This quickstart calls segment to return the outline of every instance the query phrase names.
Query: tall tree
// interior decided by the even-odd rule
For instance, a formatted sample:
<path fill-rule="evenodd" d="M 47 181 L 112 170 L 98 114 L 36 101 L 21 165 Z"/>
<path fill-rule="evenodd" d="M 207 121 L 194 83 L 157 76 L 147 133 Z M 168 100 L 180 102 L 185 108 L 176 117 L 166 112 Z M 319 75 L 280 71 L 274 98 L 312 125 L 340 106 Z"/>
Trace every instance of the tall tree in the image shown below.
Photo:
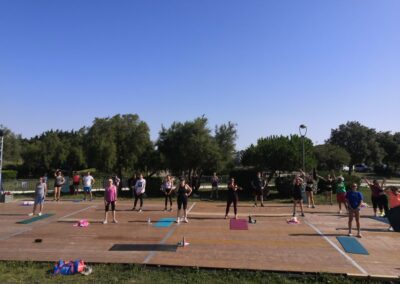
<path fill-rule="evenodd" d="M 314 154 L 316 158 L 318 165 L 318 169 L 325 170 L 339 170 L 344 165 L 348 165 L 351 159 L 349 153 L 344 149 L 336 145 L 326 144 L 321 145 L 314 146 Z"/>
<path fill-rule="evenodd" d="M 339 146 L 345 149 L 350 155 L 352 164 L 367 162 L 379 163 L 383 157 L 384 153 L 381 148 L 377 141 L 377 135 L 375 129 L 372 129 L 365 126 L 356 121 L 352 121 L 345 124 L 340 125 L 338 129 L 332 129 L 330 138 L 327 142 L 331 144 Z"/>
<path fill-rule="evenodd" d="M 4 147 L 3 158 L 5 162 L 9 162 L 14 164 L 18 164 L 20 162 L 21 158 L 21 136 L 14 133 L 9 129 L 6 127 L 2 125 L 0 125 L 0 129 L 4 130 L 3 131 L 4 142 L 3 147 Z"/>

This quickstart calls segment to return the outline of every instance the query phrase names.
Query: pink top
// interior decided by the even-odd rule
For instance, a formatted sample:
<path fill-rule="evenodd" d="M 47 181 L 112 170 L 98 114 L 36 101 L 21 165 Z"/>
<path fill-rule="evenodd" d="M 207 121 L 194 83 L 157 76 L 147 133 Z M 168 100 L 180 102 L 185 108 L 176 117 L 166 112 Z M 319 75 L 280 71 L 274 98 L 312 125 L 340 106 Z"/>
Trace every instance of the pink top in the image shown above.
<path fill-rule="evenodd" d="M 117 200 L 117 190 L 115 185 L 110 185 L 112 186 L 106 187 L 105 192 L 105 200 L 108 202 L 112 202 Z"/>

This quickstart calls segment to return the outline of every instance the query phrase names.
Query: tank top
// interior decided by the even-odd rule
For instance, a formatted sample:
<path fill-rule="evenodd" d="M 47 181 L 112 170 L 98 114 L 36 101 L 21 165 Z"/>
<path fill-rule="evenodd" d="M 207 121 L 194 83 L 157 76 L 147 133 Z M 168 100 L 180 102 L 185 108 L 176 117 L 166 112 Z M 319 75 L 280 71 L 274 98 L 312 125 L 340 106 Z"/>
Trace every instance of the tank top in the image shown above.
<path fill-rule="evenodd" d="M 379 186 L 373 185 L 369 188 L 371 188 L 373 198 L 374 197 L 380 197 L 378 196 L 383 195 L 384 192 L 383 189 Z"/>
<path fill-rule="evenodd" d="M 178 189 L 178 193 L 177 191 L 178 197 L 183 198 L 187 197 L 186 195 L 187 191 L 186 190 L 186 186 L 182 186 L 180 185 Z"/>

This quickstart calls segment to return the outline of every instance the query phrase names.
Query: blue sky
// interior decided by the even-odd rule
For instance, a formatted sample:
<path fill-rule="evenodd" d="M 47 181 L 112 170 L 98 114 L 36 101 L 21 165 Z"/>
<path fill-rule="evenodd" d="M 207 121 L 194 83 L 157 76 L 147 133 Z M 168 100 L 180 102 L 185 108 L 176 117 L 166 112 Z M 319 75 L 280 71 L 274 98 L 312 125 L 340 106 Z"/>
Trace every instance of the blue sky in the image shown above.
<path fill-rule="evenodd" d="M 210 127 L 230 121 L 237 123 L 238 133 L 237 149 L 243 149 L 265 136 L 298 133 L 298 125 L 304 122 L 308 127 L 308 136 L 316 143 L 321 143 L 329 137 L 331 129 L 350 120 L 355 120 L 381 131 L 400 131 L 400 0 L 337 0 L 333 1 L 267 0 L 258 1 L 188 0 L 132 0 L 126 1 L 76 0 L 60 1 L 0 0 L 0 123 L 25 137 L 30 137 L 50 129 L 71 130 L 90 125 L 95 117 L 105 117 L 120 113 L 136 113 L 150 125 L 152 139 L 156 139 L 162 124 L 168 126 L 174 121 L 191 120 L 204 114 L 210 120 Z"/>

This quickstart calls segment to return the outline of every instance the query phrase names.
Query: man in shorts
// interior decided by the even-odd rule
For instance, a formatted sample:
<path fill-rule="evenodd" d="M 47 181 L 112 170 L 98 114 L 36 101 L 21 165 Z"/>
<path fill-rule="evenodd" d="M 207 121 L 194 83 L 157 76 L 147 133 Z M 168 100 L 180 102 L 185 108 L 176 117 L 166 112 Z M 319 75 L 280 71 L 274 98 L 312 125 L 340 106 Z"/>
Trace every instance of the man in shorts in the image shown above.
<path fill-rule="evenodd" d="M 95 182 L 95 179 L 92 177 L 90 172 L 86 172 L 88 173 L 83 177 L 83 184 L 84 196 L 84 200 L 86 200 L 86 196 L 88 192 L 90 196 L 90 201 L 94 200 L 93 199 L 92 192 L 92 186 Z"/>

